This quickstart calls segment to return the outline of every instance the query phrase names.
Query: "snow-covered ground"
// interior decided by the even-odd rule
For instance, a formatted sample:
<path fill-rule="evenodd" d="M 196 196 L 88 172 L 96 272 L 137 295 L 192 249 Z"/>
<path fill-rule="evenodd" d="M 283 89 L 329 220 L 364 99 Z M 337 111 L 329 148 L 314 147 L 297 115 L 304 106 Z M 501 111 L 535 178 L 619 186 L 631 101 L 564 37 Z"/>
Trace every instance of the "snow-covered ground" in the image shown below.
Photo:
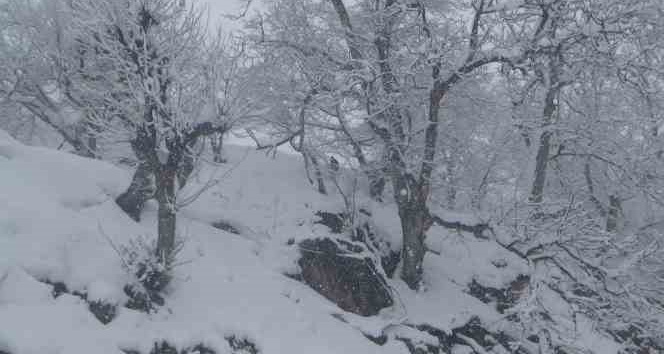
<path fill-rule="evenodd" d="M 182 208 L 178 216 L 179 232 L 186 242 L 163 308 L 150 315 L 118 306 L 118 317 L 104 326 L 88 310 L 87 303 L 76 296 L 67 294 L 54 298 L 46 281 L 64 283 L 69 290 L 87 294 L 88 299 L 121 305 L 127 300 L 122 287 L 130 281 L 114 248 L 138 236 L 155 237 L 156 205 L 149 204 L 139 224 L 128 217 L 113 202 L 130 181 L 131 172 L 100 161 L 90 160 L 53 150 L 24 146 L 0 130 L 0 352 L 15 354 L 83 353 L 120 354 L 129 349 L 148 354 L 155 341 L 166 340 L 181 349 L 202 343 L 222 354 L 232 352 L 225 338 L 230 335 L 245 337 L 256 343 L 261 353 L 409 353 L 403 342 L 391 340 L 381 346 L 367 339 L 364 334 L 395 336 L 407 329 L 398 324 L 428 324 L 447 331 L 463 325 L 474 315 L 486 323 L 498 323 L 503 317 L 492 304 L 485 304 L 464 292 L 473 278 L 493 287 L 504 287 L 528 269 L 518 258 L 489 241 L 435 227 L 429 233 L 429 247 L 440 255 L 429 253 L 425 262 L 426 290 L 416 294 L 398 280 L 389 280 L 396 304 L 369 318 L 348 314 L 305 285 L 283 275 L 297 267 L 298 252 L 288 241 L 330 235 L 327 227 L 314 223 L 316 210 L 341 211 L 343 204 L 340 196 L 323 197 L 308 185 L 299 157 L 290 155 L 266 156 L 247 147 L 228 147 L 229 163 L 205 167 L 181 193 Z M 399 232 L 394 209 L 362 200 L 363 206 L 371 210 L 382 233 L 398 246 Z M 235 227 L 242 235 L 224 232 L 210 225 L 221 220 Z M 614 348 L 597 348 L 597 353 L 611 353 Z M 191 203 L 187 203 L 204 188 L 203 193 Z"/>

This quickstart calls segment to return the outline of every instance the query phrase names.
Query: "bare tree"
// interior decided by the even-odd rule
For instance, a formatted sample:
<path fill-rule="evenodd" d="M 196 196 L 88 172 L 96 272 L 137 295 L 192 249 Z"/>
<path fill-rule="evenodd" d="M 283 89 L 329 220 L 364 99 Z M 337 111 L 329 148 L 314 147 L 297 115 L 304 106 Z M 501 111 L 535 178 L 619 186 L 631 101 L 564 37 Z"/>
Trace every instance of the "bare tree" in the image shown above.
<path fill-rule="evenodd" d="M 103 136 L 114 135 L 128 139 L 139 165 L 128 190 L 117 199 L 118 204 L 134 218 L 138 219 L 143 202 L 152 197 L 150 178 L 154 177 L 154 196 L 159 203 L 157 253 L 165 262 L 169 262 L 174 248 L 176 232 L 176 199 L 178 187 L 184 184 L 193 169 L 194 147 L 202 137 L 227 132 L 229 124 L 206 113 L 204 109 L 209 100 L 199 94 L 208 84 L 201 58 L 205 57 L 205 27 L 201 20 L 201 13 L 179 1 L 163 0 L 150 0 L 139 2 L 92 1 L 80 0 L 69 3 L 72 15 L 71 36 L 77 39 L 72 50 L 82 63 L 76 67 L 77 87 L 72 88 L 72 95 L 80 98 L 90 113 L 91 120 Z"/>

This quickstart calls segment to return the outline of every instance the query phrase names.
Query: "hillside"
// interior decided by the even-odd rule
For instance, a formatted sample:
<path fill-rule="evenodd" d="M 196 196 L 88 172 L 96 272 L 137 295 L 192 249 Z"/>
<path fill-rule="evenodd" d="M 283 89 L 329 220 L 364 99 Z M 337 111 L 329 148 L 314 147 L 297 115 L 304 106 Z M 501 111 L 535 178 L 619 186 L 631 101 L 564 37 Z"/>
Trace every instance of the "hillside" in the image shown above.
<path fill-rule="evenodd" d="M 474 298 L 471 283 L 487 288 L 504 289 L 529 271 L 524 261 L 487 239 L 477 239 L 473 234 L 434 226 L 428 236 L 430 252 L 425 261 L 425 289 L 415 293 L 395 277 L 385 283 L 394 303 L 374 316 L 361 316 L 345 311 L 291 275 L 297 273 L 303 239 L 343 237 L 319 222 L 316 212 L 338 213 L 344 209 L 339 195 L 322 196 L 309 186 L 297 156 L 278 154 L 274 158 L 246 147 L 227 147 L 228 163 L 204 168 L 178 198 L 185 202 L 202 190 L 202 194 L 178 213 L 179 232 L 184 242 L 175 276 L 166 294 L 164 306 L 149 314 L 126 308 L 127 296 L 122 290 L 132 277 L 123 268 L 117 249 L 139 236 L 155 239 L 156 205 L 149 205 L 139 224 L 128 217 L 113 202 L 130 180 L 131 172 L 100 161 L 87 159 L 49 149 L 24 146 L 0 130 L 0 354 L 154 353 L 156 343 L 166 342 L 182 351 L 206 348 L 218 353 L 408 353 L 440 352 L 461 353 L 502 353 L 506 346 L 484 341 L 489 334 L 526 352 L 536 352 L 536 342 L 520 340 L 531 334 L 519 333 L 518 326 L 505 319 L 510 314 L 493 301 Z M 396 251 L 400 248 L 396 211 L 388 204 L 373 203 L 359 196 L 359 204 L 369 217 L 374 233 Z M 615 353 L 618 347 L 611 341 L 593 332 L 581 322 L 579 341 L 595 353 Z M 106 325 L 90 312 L 91 304 L 104 304 L 116 309 Z M 251 347 L 236 345 L 241 342 L 251 342 Z M 467 214 L 448 218 L 468 219 Z M 228 231 L 217 229 L 221 222 Z"/>

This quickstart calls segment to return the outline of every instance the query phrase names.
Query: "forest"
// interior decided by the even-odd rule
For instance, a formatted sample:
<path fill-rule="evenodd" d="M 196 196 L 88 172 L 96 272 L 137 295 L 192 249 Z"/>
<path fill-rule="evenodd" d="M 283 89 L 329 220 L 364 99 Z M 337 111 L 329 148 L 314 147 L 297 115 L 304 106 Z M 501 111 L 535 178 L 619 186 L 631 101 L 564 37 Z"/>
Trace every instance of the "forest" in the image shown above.
<path fill-rule="evenodd" d="M 129 354 L 244 353 L 398 353 L 645 354 L 664 353 L 664 3 L 660 0 L 229 0 L 239 10 L 225 15 L 239 25 L 230 29 L 218 24 L 204 3 L 191 0 L 0 0 L 0 215 L 0 330 L 0 354 L 104 352 Z M 88 333 L 91 339 L 80 344 L 76 333 Z"/>

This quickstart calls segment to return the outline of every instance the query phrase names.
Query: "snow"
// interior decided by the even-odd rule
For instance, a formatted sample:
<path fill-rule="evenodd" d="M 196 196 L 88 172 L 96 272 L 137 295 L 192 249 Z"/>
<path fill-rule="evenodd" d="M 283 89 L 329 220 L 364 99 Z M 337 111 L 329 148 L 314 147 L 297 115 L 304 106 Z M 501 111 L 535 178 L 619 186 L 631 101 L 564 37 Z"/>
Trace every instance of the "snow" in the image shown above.
<path fill-rule="evenodd" d="M 22 305 L 31 304 L 37 304 L 48 301 L 52 299 L 50 287 L 35 280 L 18 267 L 13 267 L 6 271 L 4 275 L 0 276 L 0 304 L 7 304 L 9 303 Z"/>
<path fill-rule="evenodd" d="M 528 269 L 520 260 L 489 241 L 435 227 L 429 232 L 428 244 L 441 255 L 428 254 L 425 263 L 425 291 L 414 292 L 398 279 L 388 281 L 395 295 L 395 305 L 370 318 L 347 313 L 305 285 L 283 275 L 296 269 L 297 251 L 287 241 L 330 235 L 328 228 L 314 223 L 316 210 L 340 212 L 344 205 L 338 196 L 323 197 L 310 188 L 298 156 L 280 155 L 274 158 L 245 147 L 227 147 L 228 164 L 205 166 L 179 195 L 181 201 L 208 187 L 195 201 L 182 206 L 178 216 L 179 233 L 186 242 L 163 308 L 151 316 L 118 306 L 118 317 L 104 326 L 89 312 L 86 301 L 66 293 L 54 299 L 45 280 L 65 283 L 69 290 L 86 294 L 89 299 L 120 305 L 127 300 L 121 288 L 130 281 L 114 248 L 138 236 L 154 237 L 157 207 L 149 203 L 138 224 L 124 214 L 113 202 L 130 181 L 131 172 L 101 161 L 91 160 L 48 149 L 24 146 L 0 130 L 0 350 L 14 354 L 51 353 L 121 353 L 124 348 L 148 353 L 155 341 L 165 340 L 182 348 L 202 343 L 223 354 L 231 351 L 224 337 L 231 335 L 250 338 L 263 353 L 408 353 L 404 344 L 392 339 L 382 346 L 369 341 L 363 333 L 394 337 L 407 330 L 402 324 L 430 324 L 448 332 L 478 315 L 484 324 L 498 321 L 500 316 L 491 305 L 484 304 L 464 292 L 471 279 L 481 279 L 483 284 L 501 287 Z M 391 205 L 362 201 L 372 213 L 379 231 L 399 248 L 400 225 Z M 210 224 L 222 220 L 239 229 L 240 236 L 213 228 Z M 435 339 L 421 332 L 415 335 L 424 343 Z M 468 347 L 458 346 L 453 353 L 468 353 Z M 612 353 L 604 346 L 601 353 Z"/>

